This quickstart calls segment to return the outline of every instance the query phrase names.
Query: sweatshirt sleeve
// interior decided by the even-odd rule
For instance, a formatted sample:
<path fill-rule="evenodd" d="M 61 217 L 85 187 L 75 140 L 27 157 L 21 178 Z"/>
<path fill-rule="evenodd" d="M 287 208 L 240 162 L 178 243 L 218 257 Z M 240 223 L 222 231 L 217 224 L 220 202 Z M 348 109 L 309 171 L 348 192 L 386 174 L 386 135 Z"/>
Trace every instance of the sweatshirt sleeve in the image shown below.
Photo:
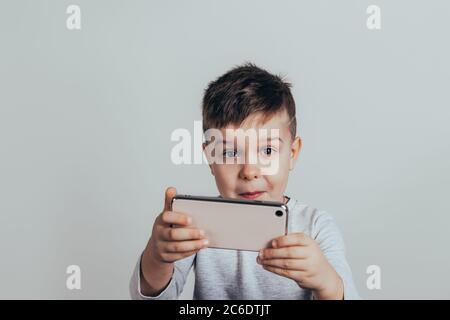
<path fill-rule="evenodd" d="M 318 216 L 315 222 L 313 230 L 315 230 L 314 235 L 314 239 L 319 245 L 322 251 L 329 262 L 334 268 L 343 281 L 344 287 L 344 299 L 346 300 L 361 299 L 358 293 L 355 285 L 353 281 L 351 269 L 346 259 L 346 251 L 344 242 L 340 232 L 332 216 L 327 213 L 322 211 Z"/>
<path fill-rule="evenodd" d="M 136 300 L 171 300 L 178 299 L 183 290 L 187 277 L 192 266 L 193 266 L 196 255 L 194 254 L 190 256 L 177 261 L 174 264 L 174 270 L 171 278 L 167 286 L 161 293 L 156 296 L 147 296 L 142 294 L 141 287 L 141 262 L 142 254 L 141 254 L 134 269 L 130 282 L 130 286 L 129 287 L 131 299 Z"/>

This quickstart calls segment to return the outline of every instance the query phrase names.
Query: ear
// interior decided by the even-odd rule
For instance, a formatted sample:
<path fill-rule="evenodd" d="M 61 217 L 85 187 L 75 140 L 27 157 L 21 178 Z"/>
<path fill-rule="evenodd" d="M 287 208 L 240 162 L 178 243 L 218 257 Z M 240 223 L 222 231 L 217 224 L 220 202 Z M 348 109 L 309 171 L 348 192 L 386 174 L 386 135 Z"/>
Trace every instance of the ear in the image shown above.
<path fill-rule="evenodd" d="M 213 162 L 209 160 L 209 155 L 206 151 L 205 153 L 206 146 L 207 147 L 206 143 L 202 143 L 202 149 L 205 154 L 206 157 L 208 161 L 208 164 L 210 168 L 211 173 L 214 177 L 214 171 L 213 167 L 211 163 Z"/>
<path fill-rule="evenodd" d="M 302 141 L 300 137 L 298 135 L 294 140 L 291 145 L 291 149 L 290 158 L 289 169 L 292 170 L 295 166 L 295 164 L 299 154 L 302 147 Z"/>

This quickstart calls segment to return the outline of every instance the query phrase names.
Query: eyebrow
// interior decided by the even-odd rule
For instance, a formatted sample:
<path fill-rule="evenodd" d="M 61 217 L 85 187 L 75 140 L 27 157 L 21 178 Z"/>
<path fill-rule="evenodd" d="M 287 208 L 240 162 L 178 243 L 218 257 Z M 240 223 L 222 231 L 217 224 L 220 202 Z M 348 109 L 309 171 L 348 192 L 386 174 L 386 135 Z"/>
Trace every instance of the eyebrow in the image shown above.
<path fill-rule="evenodd" d="M 218 139 L 217 141 L 213 141 L 218 144 L 220 143 L 224 144 L 233 143 L 233 141 L 227 140 Z M 267 141 L 280 140 L 281 143 L 285 143 L 284 142 L 280 137 L 271 137 L 273 138 L 268 138 Z"/>

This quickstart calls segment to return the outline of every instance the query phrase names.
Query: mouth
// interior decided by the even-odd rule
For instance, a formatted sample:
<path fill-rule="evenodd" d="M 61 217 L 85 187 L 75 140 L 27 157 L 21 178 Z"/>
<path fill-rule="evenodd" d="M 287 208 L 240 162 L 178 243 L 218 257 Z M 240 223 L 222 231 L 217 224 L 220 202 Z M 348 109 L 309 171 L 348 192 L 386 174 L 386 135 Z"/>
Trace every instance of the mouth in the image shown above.
<path fill-rule="evenodd" d="M 251 192 L 239 193 L 239 197 L 240 196 L 246 199 L 253 200 L 258 198 L 264 194 L 266 192 L 264 191 L 255 191 Z"/>

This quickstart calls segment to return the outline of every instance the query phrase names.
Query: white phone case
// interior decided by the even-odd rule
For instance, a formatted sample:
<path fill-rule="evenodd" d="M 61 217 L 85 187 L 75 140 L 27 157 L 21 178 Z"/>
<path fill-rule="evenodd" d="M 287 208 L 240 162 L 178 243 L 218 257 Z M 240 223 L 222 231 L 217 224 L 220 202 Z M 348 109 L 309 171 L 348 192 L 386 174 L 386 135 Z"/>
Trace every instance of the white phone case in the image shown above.
<path fill-rule="evenodd" d="M 255 201 L 235 199 L 228 199 L 217 197 L 204 197 L 185 195 L 176 195 L 172 201 L 172 211 L 181 212 L 189 215 L 193 221 L 191 226 L 204 230 L 209 241 L 209 247 L 216 248 L 257 251 L 270 246 L 271 239 L 287 234 L 288 209 L 286 205 L 281 203 L 268 201 Z"/>

